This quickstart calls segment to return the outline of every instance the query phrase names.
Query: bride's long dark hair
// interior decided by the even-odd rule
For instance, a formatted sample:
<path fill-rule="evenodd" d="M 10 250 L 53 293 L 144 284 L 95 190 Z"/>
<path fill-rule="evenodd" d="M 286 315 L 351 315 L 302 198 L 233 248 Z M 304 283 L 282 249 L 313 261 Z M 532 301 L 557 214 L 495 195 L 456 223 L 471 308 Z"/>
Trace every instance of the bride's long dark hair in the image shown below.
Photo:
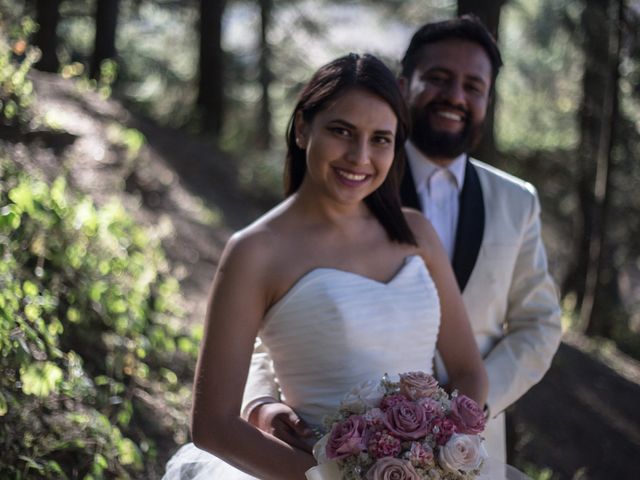
<path fill-rule="evenodd" d="M 296 144 L 295 120 L 296 114 L 300 111 L 305 122 L 311 123 L 315 115 L 324 108 L 326 104 L 350 88 L 359 88 L 364 89 L 378 96 L 392 108 L 397 118 L 394 159 L 388 174 L 381 186 L 363 200 L 383 227 L 392 241 L 416 245 L 416 240 L 402 213 L 399 187 L 404 168 L 404 145 L 409 129 L 409 118 L 406 106 L 393 74 L 382 61 L 370 54 L 359 55 L 352 53 L 326 64 L 317 71 L 302 91 L 289 121 L 286 138 L 288 148 L 287 152 L 285 172 L 285 192 L 287 196 L 296 192 L 302 183 L 306 172 L 306 152 Z"/>

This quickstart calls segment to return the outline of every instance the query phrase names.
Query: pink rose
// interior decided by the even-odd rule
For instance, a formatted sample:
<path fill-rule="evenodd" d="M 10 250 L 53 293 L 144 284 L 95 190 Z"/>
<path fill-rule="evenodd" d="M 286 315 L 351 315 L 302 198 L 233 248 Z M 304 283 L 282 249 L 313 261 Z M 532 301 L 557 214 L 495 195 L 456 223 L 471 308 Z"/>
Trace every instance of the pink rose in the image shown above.
<path fill-rule="evenodd" d="M 387 432 L 383 431 L 378 431 L 371 436 L 368 443 L 368 450 L 371 456 L 375 458 L 390 457 L 395 457 L 401 452 L 401 444 L 400 440 L 394 437 Z"/>
<path fill-rule="evenodd" d="M 389 395 L 383 398 L 380 404 L 380 408 L 385 411 L 394 406 L 400 403 L 404 403 L 408 401 L 408 398 L 403 395 L 399 394 L 392 394 L 394 395 Z"/>
<path fill-rule="evenodd" d="M 405 454 L 413 466 L 422 466 L 422 467 L 433 464 L 434 459 L 434 455 L 431 447 L 427 444 L 421 444 L 417 442 L 412 442 L 409 451 Z"/>
<path fill-rule="evenodd" d="M 412 440 L 418 439 L 425 436 L 429 429 L 429 420 L 426 415 L 425 409 L 420 405 L 413 402 L 406 401 L 397 404 L 390 408 L 385 412 L 384 423 L 388 430 L 395 436 L 401 439 Z"/>
<path fill-rule="evenodd" d="M 329 459 L 336 459 L 343 458 L 352 454 L 357 454 L 366 450 L 366 442 L 368 434 L 366 427 L 366 422 L 363 417 L 354 415 L 335 425 L 332 429 L 329 436 L 326 447 L 326 454 Z"/>
<path fill-rule="evenodd" d="M 485 421 L 484 412 L 476 402 L 470 398 L 464 395 L 458 395 L 451 403 L 451 410 L 448 417 L 455 423 L 457 432 L 469 434 L 477 434 L 483 432 L 485 425 Z"/>
<path fill-rule="evenodd" d="M 376 462 L 368 471 L 366 477 L 367 480 L 420 480 L 419 476 L 409 461 L 390 457 L 386 457 L 378 460 Z"/>
<path fill-rule="evenodd" d="M 446 418 L 437 418 L 430 423 L 429 428 L 435 440 L 437 445 L 443 445 L 448 442 L 450 438 L 456 431 L 456 426 L 450 419 Z"/>
<path fill-rule="evenodd" d="M 444 468 L 453 472 L 461 471 L 468 472 L 475 470 L 481 467 L 483 461 L 488 457 L 480 436 L 476 435 L 458 434 L 454 434 L 446 444 L 440 448 L 439 457 L 439 462 Z"/>
<path fill-rule="evenodd" d="M 436 379 L 432 376 L 423 372 L 407 372 L 409 373 L 400 374 L 400 392 L 407 397 L 413 400 L 428 397 L 437 391 L 439 385 Z"/>

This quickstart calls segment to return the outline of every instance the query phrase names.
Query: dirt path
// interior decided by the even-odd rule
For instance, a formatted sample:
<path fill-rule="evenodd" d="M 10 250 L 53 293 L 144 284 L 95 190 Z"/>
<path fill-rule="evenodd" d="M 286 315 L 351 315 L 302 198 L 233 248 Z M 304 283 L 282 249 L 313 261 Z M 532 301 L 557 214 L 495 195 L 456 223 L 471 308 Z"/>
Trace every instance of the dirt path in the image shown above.
<path fill-rule="evenodd" d="M 636 480 L 640 478 L 640 384 L 639 380 L 640 364 L 613 351 L 600 359 L 589 353 L 592 347 L 587 339 L 574 335 L 566 335 L 549 371 L 541 383 L 532 388 L 515 406 L 513 413 L 516 432 L 516 464 L 522 468 L 528 463 L 546 466 L 556 474 L 553 478 L 568 479 Z"/>

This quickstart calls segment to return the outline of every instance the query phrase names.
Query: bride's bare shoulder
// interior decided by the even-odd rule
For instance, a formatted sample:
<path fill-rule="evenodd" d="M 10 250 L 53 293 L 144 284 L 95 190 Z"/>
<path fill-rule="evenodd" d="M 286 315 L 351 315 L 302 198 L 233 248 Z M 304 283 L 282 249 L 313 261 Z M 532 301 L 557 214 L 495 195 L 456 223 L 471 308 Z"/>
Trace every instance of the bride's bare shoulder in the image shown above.
<path fill-rule="evenodd" d="M 423 213 L 415 209 L 403 207 L 402 211 L 409 226 L 415 237 L 418 244 L 418 248 L 422 251 L 424 255 L 428 257 L 433 250 L 435 244 L 439 245 L 440 241 L 430 221 L 424 217 Z"/>
<path fill-rule="evenodd" d="M 275 259 L 279 258 L 283 245 L 283 240 L 287 237 L 288 215 L 288 208 L 285 201 L 270 210 L 249 225 L 233 234 L 229 239 L 225 247 L 220 264 L 224 265 L 230 263 L 257 271 L 271 268 Z"/>

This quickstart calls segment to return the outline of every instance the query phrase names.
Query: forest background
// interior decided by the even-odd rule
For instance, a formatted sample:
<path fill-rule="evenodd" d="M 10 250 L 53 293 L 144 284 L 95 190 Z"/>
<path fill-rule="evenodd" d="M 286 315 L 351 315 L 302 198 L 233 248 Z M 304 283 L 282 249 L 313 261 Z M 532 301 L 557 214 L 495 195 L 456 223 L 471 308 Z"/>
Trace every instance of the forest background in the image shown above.
<path fill-rule="evenodd" d="M 640 231 L 640 162 L 640 0 L 480 0 L 476 1 L 186 0 L 0 0 L 0 425 L 0 478 L 158 478 L 169 455 L 186 440 L 191 379 L 200 336 L 206 292 L 226 237 L 280 200 L 285 124 L 299 88 L 317 66 L 349 51 L 376 53 L 395 69 L 414 29 L 426 22 L 471 12 L 479 15 L 497 36 L 505 61 L 484 139 L 474 156 L 532 182 L 540 192 L 550 269 L 561 290 L 565 339 L 549 375 L 510 411 L 510 460 L 535 478 L 638 478 L 640 369 L 640 244 L 636 240 Z"/>

